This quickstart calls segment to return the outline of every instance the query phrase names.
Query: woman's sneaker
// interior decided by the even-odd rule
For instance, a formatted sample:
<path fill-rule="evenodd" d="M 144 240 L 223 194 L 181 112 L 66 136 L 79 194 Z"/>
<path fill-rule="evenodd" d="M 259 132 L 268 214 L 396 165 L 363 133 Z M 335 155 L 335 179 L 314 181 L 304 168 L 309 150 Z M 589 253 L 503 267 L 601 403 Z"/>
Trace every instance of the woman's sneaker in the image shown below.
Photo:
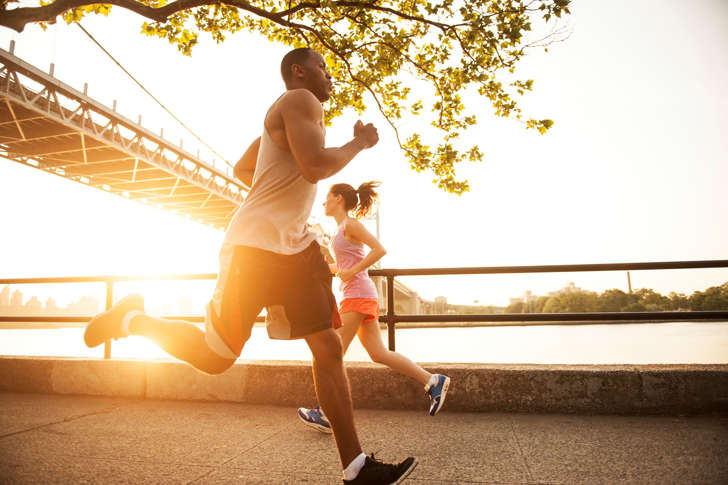
<path fill-rule="evenodd" d="M 344 485 L 394 485 L 403 482 L 416 466 L 417 462 L 415 458 L 409 457 L 398 464 L 388 464 L 375 459 L 373 453 L 371 456 L 367 456 L 363 467 L 356 478 L 352 480 L 343 480 Z"/>
<path fill-rule="evenodd" d="M 438 374 L 434 374 L 437 379 L 437 383 L 431 386 L 428 384 L 425 389 L 430 400 L 429 415 L 434 416 L 443 406 L 450 382 L 450 378 L 446 376 Z"/>
<path fill-rule="evenodd" d="M 103 343 L 107 340 L 126 337 L 121 327 L 124 316 L 131 311 L 144 312 L 144 300 L 142 296 L 137 294 L 132 294 L 124 297 L 114 304 L 109 310 L 94 317 L 88 323 L 84 333 L 84 341 L 88 347 L 94 347 Z"/>
<path fill-rule="evenodd" d="M 311 409 L 305 408 L 299 408 L 297 412 L 299 419 L 305 424 L 314 428 L 323 433 L 332 433 L 331 427 L 329 422 L 320 407 L 321 406 L 317 406 Z"/>

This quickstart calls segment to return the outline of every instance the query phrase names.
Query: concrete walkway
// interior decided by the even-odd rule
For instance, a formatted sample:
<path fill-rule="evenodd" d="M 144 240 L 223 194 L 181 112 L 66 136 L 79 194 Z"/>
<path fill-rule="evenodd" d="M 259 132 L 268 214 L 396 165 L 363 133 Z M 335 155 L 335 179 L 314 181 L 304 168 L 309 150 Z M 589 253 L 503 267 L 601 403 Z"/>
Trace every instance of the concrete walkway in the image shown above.
<path fill-rule="evenodd" d="M 155 484 L 340 484 L 340 469 L 332 438 L 299 424 L 294 408 L 218 402 L 163 401 L 43 394 L 0 393 L 0 484 L 83 484 Z M 597 416 L 529 414 L 458 413 L 446 411 L 433 418 L 416 411 L 356 410 L 356 417 L 364 450 L 388 461 L 414 455 L 420 464 L 405 483 L 420 484 L 665 484 L 728 484 L 728 416 L 667 417 L 663 416 Z"/>

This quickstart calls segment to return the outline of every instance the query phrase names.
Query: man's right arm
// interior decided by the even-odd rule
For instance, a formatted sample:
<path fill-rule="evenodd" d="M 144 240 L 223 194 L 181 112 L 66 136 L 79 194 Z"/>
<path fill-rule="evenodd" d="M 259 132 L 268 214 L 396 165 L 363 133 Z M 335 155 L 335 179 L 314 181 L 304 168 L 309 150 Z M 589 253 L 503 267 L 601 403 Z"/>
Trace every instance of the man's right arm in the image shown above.
<path fill-rule="evenodd" d="M 323 109 L 320 103 L 313 94 L 305 90 L 297 90 L 289 93 L 281 107 L 281 113 L 290 150 L 299 165 L 302 175 L 307 181 L 314 183 L 331 176 L 343 169 L 359 152 L 376 144 L 378 140 L 376 128 L 371 124 L 365 125 L 358 122 L 354 139 L 341 147 L 329 148 L 324 147 L 323 120 Z"/>

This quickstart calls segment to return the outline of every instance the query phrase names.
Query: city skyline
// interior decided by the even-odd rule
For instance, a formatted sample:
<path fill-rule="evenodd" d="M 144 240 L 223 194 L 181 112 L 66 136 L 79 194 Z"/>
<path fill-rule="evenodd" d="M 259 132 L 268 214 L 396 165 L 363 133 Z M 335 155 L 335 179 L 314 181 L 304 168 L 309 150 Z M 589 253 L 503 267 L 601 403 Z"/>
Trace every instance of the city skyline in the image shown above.
<path fill-rule="evenodd" d="M 61 308 L 51 295 L 41 299 L 36 295 L 29 295 L 24 299 L 25 294 L 16 287 L 21 285 L 4 285 L 0 290 L 0 316 L 13 316 L 17 315 L 36 316 L 58 315 L 73 316 L 91 316 L 102 310 L 101 300 L 92 295 L 80 295 Z M 443 314 L 455 309 L 459 312 L 474 313 L 473 310 L 480 310 L 486 313 L 502 313 L 510 308 L 521 308 L 518 304 L 530 305 L 541 299 L 572 293 L 598 293 L 578 286 L 572 281 L 563 287 L 548 292 L 544 295 L 535 294 L 525 289 L 521 295 L 509 298 L 508 305 L 497 305 L 478 300 L 474 301 L 470 304 L 452 303 L 443 295 L 430 300 L 420 297 L 414 288 L 405 288 L 413 291 L 415 301 L 414 306 L 401 304 L 394 310 L 399 314 Z M 202 315 L 200 309 L 196 308 L 191 297 L 186 295 L 176 297 L 174 301 L 154 302 L 152 313 L 167 315 Z M 625 292 L 618 288 L 613 288 L 606 291 L 633 294 L 632 290 Z M 377 288 L 382 306 L 385 299 L 378 284 Z M 674 292 L 669 294 L 687 298 L 692 295 Z M 634 292 L 653 292 L 648 288 L 637 288 Z M 702 293 L 699 289 L 692 294 Z"/>
<path fill-rule="evenodd" d="M 0 288 L 0 315 L 6 316 L 21 315 L 94 315 L 100 311 L 102 304 L 99 299 L 91 295 L 83 295 L 61 307 L 57 306 L 56 300 L 51 296 L 40 298 L 36 295 L 25 295 L 17 286 L 5 285 Z M 176 308 L 177 311 L 162 312 L 166 314 L 192 315 L 203 314 L 199 309 L 193 309 L 190 297 L 178 297 L 174 303 L 166 302 L 163 306 L 168 309 Z M 447 297 L 439 296 L 432 300 L 423 299 L 418 296 L 418 305 L 425 305 L 427 309 L 424 313 L 446 313 L 445 308 L 448 304 Z M 563 288 L 549 292 L 549 296 L 572 290 L 574 287 L 573 283 Z M 473 307 L 490 307 L 502 309 L 506 307 L 485 303 L 481 304 L 474 302 Z M 517 300 L 522 300 L 522 297 L 515 297 L 510 299 L 510 304 Z M 524 294 L 531 294 L 530 290 L 525 290 Z"/>

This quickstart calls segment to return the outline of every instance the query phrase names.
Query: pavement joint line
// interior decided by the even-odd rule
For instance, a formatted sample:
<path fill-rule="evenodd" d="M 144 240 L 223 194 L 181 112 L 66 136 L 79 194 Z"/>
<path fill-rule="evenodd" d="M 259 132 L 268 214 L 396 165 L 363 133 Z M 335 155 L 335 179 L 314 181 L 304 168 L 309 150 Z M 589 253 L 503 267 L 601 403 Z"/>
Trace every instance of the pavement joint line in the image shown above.
<path fill-rule="evenodd" d="M 563 483 L 551 482 L 534 482 L 530 481 L 524 482 L 519 481 L 517 482 L 486 481 L 476 480 L 464 480 L 460 479 L 453 483 L 462 484 L 485 485 L 564 485 Z M 404 481 L 409 482 L 413 482 L 432 483 L 434 480 L 423 478 L 408 478 Z M 442 483 L 452 483 L 442 479 L 438 479 L 433 482 Z"/>
<path fill-rule="evenodd" d="M 531 470 L 525 455 L 520 444 L 515 428 L 513 421 L 513 418 L 509 415 L 508 420 L 510 426 L 511 432 L 518 448 L 519 452 L 527 471 L 529 483 L 533 482 L 534 480 Z"/>
<path fill-rule="evenodd" d="M 81 458 L 87 460 L 93 460 L 101 462 L 120 462 L 125 463 L 162 465 L 169 466 L 181 466 L 199 468 L 212 468 L 216 465 L 208 465 L 184 462 L 185 461 L 178 462 L 156 461 L 152 460 L 132 459 L 124 457 L 112 456 L 97 456 L 78 454 L 61 454 L 58 455 L 68 457 Z"/>
<path fill-rule="evenodd" d="M 310 476 L 330 478 L 334 480 L 338 480 L 341 478 L 340 475 L 328 473 L 319 473 L 307 471 L 305 473 L 306 476 Z M 229 468 L 229 470 L 252 472 L 257 472 L 258 474 L 261 470 L 259 468 L 241 467 L 236 467 L 234 466 Z M 267 470 L 266 473 L 273 473 L 283 475 L 291 475 L 296 476 L 298 472 L 287 470 Z M 192 484 L 210 474 L 208 473 L 191 481 L 186 483 L 185 485 Z M 410 477 L 406 480 L 412 480 Z M 476 483 L 482 483 L 480 482 L 473 482 Z"/>
<path fill-rule="evenodd" d="M 264 439 L 241 451 L 227 460 L 220 463 L 214 466 L 211 470 L 204 474 L 186 483 L 185 485 L 189 485 L 194 483 L 208 476 L 212 473 L 219 470 L 226 465 L 237 458 L 250 451 L 258 447 L 269 440 L 287 430 L 292 426 L 290 424 L 279 431 L 275 432 L 268 436 Z"/>
<path fill-rule="evenodd" d="M 138 459 L 134 459 L 126 457 L 110 456 L 99 456 L 80 454 L 67 454 L 59 453 L 60 456 L 79 458 L 86 460 L 93 460 L 101 462 L 116 462 L 140 464 L 147 464 L 171 466 L 182 466 L 198 468 L 209 468 L 213 469 L 217 465 L 192 463 L 181 461 L 162 461 Z"/>
<path fill-rule="evenodd" d="M 195 478 L 185 483 L 185 485 L 189 485 L 194 483 L 205 478 L 218 469 L 218 467 L 210 467 L 210 469 L 206 471 L 206 472 Z"/>
<path fill-rule="evenodd" d="M 9 437 L 28 432 L 37 430 L 55 425 L 73 421 L 83 418 L 101 414 L 108 414 L 122 407 L 121 405 L 103 409 L 83 414 L 66 417 L 60 420 L 47 423 L 22 430 L 0 435 L 0 439 Z"/>

